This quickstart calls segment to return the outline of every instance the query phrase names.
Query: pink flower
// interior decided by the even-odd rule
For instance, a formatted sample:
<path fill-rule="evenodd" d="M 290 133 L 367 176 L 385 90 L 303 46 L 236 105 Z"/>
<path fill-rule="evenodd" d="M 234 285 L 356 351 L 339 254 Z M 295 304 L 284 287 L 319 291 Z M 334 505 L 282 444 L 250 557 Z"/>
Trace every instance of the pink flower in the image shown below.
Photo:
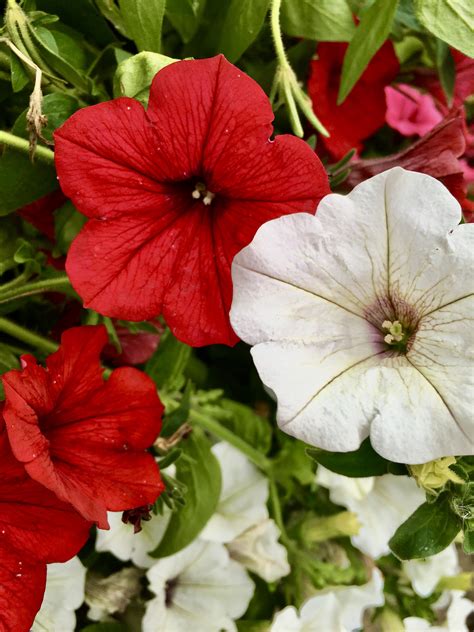
<path fill-rule="evenodd" d="M 414 135 L 423 136 L 430 131 L 442 120 L 442 116 L 436 107 L 435 102 L 432 96 L 427 94 L 423 94 L 413 87 L 406 84 L 399 84 L 395 87 L 389 86 L 385 87 L 385 93 L 387 105 L 386 116 L 386 121 L 388 125 L 405 136 L 410 136 Z"/>

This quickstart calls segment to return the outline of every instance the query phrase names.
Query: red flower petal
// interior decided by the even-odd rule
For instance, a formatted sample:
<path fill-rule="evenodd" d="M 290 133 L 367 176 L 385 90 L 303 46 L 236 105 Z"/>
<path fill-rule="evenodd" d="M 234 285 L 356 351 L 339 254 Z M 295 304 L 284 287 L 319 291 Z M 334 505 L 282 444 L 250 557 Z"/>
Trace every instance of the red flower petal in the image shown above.
<path fill-rule="evenodd" d="M 23 467 L 13 456 L 1 420 L 0 437 L 0 630 L 7 632 L 28 632 L 43 599 L 46 577 L 46 563 L 67 561 L 81 549 L 88 536 L 90 525 L 68 504 L 62 502 L 51 492 L 28 476 Z"/>
<path fill-rule="evenodd" d="M 458 158 L 464 154 L 466 145 L 464 116 L 462 108 L 452 112 L 429 133 L 403 151 L 385 157 L 368 160 L 359 160 L 351 163 L 351 170 L 346 182 L 352 187 L 377 174 L 396 166 L 400 166 L 406 169 L 428 174 L 439 179 L 457 199 L 465 212 L 467 221 L 471 221 L 471 214 L 474 209 L 474 203 L 467 198 L 467 185 L 464 178 L 463 166 Z"/>
<path fill-rule="evenodd" d="M 328 42 L 318 44 L 317 59 L 311 62 L 308 90 L 316 114 L 330 134 L 329 138 L 321 136 L 321 140 L 334 159 L 341 159 L 351 148 L 362 149 L 362 141 L 378 130 L 385 122 L 386 104 L 384 88 L 393 81 L 399 71 L 399 64 L 391 41 L 386 41 L 372 59 L 354 87 L 342 104 L 337 106 L 337 98 L 344 55 L 349 44 Z"/>
<path fill-rule="evenodd" d="M 0 632 L 29 632 L 34 621 L 35 617 L 41 606 L 45 589 L 46 579 L 46 564 L 31 563 L 26 561 L 21 563 L 10 551 L 0 549 L 1 558 L 0 563 Z"/>
<path fill-rule="evenodd" d="M 75 240 L 68 255 L 67 272 L 85 304 L 108 316 L 142 321 L 163 313 L 176 336 L 195 346 L 219 342 L 233 344 L 237 339 L 228 321 L 232 290 L 229 264 L 236 253 L 251 241 L 257 228 L 266 221 L 287 213 L 302 211 L 314 212 L 319 199 L 329 191 L 327 177 L 317 157 L 303 141 L 284 135 L 270 142 L 273 115 L 267 97 L 255 82 L 220 56 L 210 59 L 178 62 L 161 70 L 153 81 L 147 114 L 135 100 L 121 99 L 79 111 L 56 132 L 56 162 L 62 187 L 81 212 L 98 219 L 89 221 Z M 201 197 L 196 185 L 205 187 Z"/>
<path fill-rule="evenodd" d="M 152 456 L 145 451 L 153 442 L 160 430 L 162 409 L 154 384 L 148 376 L 132 368 L 117 369 L 105 383 L 100 376 L 99 354 L 106 341 L 105 329 L 101 327 L 84 327 L 70 330 L 63 335 L 61 349 L 48 359 L 46 370 L 36 365 L 32 358 L 27 358 L 23 371 L 10 371 L 2 377 L 6 396 L 4 416 L 13 452 L 31 477 L 54 492 L 61 499 L 70 503 L 88 520 L 96 522 L 102 527 L 107 527 L 106 510 L 119 511 L 154 502 L 163 489 L 157 466 Z"/>
<path fill-rule="evenodd" d="M 17 210 L 18 214 L 30 223 L 52 241 L 55 239 L 54 212 L 65 203 L 67 199 L 61 190 L 58 189 L 35 201 Z"/>

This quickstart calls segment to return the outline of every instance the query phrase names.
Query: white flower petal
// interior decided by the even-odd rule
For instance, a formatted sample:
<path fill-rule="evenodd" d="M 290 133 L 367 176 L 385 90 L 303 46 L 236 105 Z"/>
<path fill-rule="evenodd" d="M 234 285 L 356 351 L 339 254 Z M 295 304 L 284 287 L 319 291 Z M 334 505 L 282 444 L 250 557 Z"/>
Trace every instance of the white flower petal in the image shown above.
<path fill-rule="evenodd" d="M 370 479 L 354 479 L 331 472 L 318 465 L 317 482 L 330 489 L 330 497 L 333 502 L 343 505 L 356 514 L 361 524 L 360 532 L 351 538 L 352 543 L 363 552 L 373 558 L 377 558 L 390 552 L 388 543 L 398 527 L 402 524 L 425 499 L 423 492 L 419 489 L 413 479 L 403 476 L 396 476 L 389 474 Z M 357 481 L 361 481 L 363 486 L 367 486 L 369 481 L 372 482 L 372 488 L 363 496 Z"/>
<path fill-rule="evenodd" d="M 249 570 L 255 573 L 268 582 L 273 582 L 289 574 L 291 569 L 288 562 L 287 552 L 284 546 L 279 543 L 280 532 L 273 519 L 267 519 L 243 532 L 240 536 L 227 545 L 230 554 L 233 559 L 242 564 Z"/>
<path fill-rule="evenodd" d="M 250 461 L 238 450 L 226 442 L 220 442 L 211 448 L 221 467 L 222 483 L 220 499 L 215 513 L 199 536 L 203 539 L 223 543 L 231 541 L 248 528 L 268 518 L 268 511 L 266 504 L 268 497 L 268 481 Z"/>
<path fill-rule="evenodd" d="M 321 201 L 316 215 L 296 214 L 273 220 L 260 227 L 252 242 L 236 256 L 231 270 L 235 289 L 230 319 L 239 337 L 254 345 L 252 355 L 263 382 L 276 396 L 278 404 L 277 422 L 286 432 L 316 446 L 335 451 L 355 450 L 370 433 L 374 447 L 389 459 L 418 464 L 448 454 L 472 454 L 472 418 L 466 414 L 470 401 L 461 402 L 458 393 L 466 391 L 468 350 L 459 355 L 444 349 L 454 341 L 462 350 L 470 345 L 466 326 L 447 321 L 455 313 L 468 313 L 463 302 L 473 286 L 471 267 L 474 226 L 455 227 L 461 216 L 459 205 L 443 185 L 431 177 L 395 168 L 363 182 L 347 196 L 329 195 Z M 388 346 L 383 323 L 400 321 L 411 339 L 407 357 Z M 436 370 L 435 363 L 440 361 L 444 368 Z"/>
<path fill-rule="evenodd" d="M 142 530 L 135 535 L 133 525 L 122 523 L 122 512 L 108 512 L 109 530 L 98 530 L 95 547 L 98 552 L 109 552 L 122 561 L 132 560 L 135 565 L 142 568 L 148 568 L 157 561 L 147 554 L 152 551 L 158 546 L 165 532 L 171 517 L 171 512 L 166 507 L 163 514 L 156 515 L 152 514 L 151 520 L 141 522 Z"/>
<path fill-rule="evenodd" d="M 270 628 L 270 632 L 303 632 L 304 628 L 304 625 L 299 616 L 298 612 L 294 606 L 288 606 L 276 614 Z"/>
<path fill-rule="evenodd" d="M 453 544 L 438 554 L 425 559 L 417 559 L 403 562 L 403 570 L 409 578 L 416 593 L 423 597 L 429 596 L 435 589 L 438 583 L 441 578 L 456 575 L 459 571 L 458 557 L 455 545 Z"/>
<path fill-rule="evenodd" d="M 350 632 L 355 629 L 362 627 L 363 614 L 367 608 L 380 606 L 384 604 L 383 586 L 384 584 L 382 575 L 378 569 L 374 568 L 370 581 L 361 586 L 340 587 L 327 590 L 307 600 L 302 606 L 299 618 L 294 608 L 286 608 L 275 616 L 269 632 Z"/>
<path fill-rule="evenodd" d="M 389 460 L 411 464 L 420 464 L 448 455 L 457 455 L 470 454 L 474 451 L 472 441 L 468 440 L 463 427 L 472 424 L 471 419 L 462 424 L 454 418 L 452 412 L 431 382 L 404 356 L 399 356 L 371 369 L 365 376 L 366 392 L 372 394 L 373 409 L 370 435 L 372 444 L 375 450 Z"/>
<path fill-rule="evenodd" d="M 36 617 L 31 632 L 74 632 L 76 625 L 76 619 L 75 610 L 81 606 L 84 600 L 86 568 L 82 564 L 77 556 L 67 562 L 47 565 L 47 579 L 46 588 L 41 608 Z"/>
<path fill-rule="evenodd" d="M 209 632 L 217 632 L 222 626 L 222 621 L 239 618 L 245 611 L 254 591 L 254 585 L 241 565 L 230 559 L 228 552 L 222 544 L 200 540 L 195 540 L 192 544 L 176 554 L 159 560 L 147 573 L 150 584 L 150 590 L 156 594 L 157 598 L 149 602 L 143 624 L 144 632 L 165 629 L 174 630 L 172 625 L 176 625 L 176 631 L 184 630 L 185 623 L 189 618 L 202 619 L 207 622 Z M 170 596 L 167 604 L 165 596 L 172 585 Z"/>

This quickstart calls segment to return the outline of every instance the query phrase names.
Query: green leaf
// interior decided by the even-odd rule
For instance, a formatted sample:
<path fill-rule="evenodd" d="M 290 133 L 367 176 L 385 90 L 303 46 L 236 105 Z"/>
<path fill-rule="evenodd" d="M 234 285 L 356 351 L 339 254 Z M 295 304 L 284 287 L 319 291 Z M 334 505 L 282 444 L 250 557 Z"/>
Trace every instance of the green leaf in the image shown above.
<path fill-rule="evenodd" d="M 454 60 L 448 46 L 442 41 L 438 39 L 436 42 L 436 63 L 440 82 L 446 97 L 447 102 L 450 106 L 453 97 L 455 84 L 455 78 L 456 70 Z"/>
<path fill-rule="evenodd" d="M 55 212 L 55 251 L 57 248 L 58 254 L 66 255 L 73 240 L 77 235 L 85 223 L 87 218 L 78 212 L 71 201 L 67 201 L 62 207 Z"/>
<path fill-rule="evenodd" d="M 415 0 L 415 10 L 418 20 L 425 28 L 437 37 L 470 57 L 474 57 L 474 3 L 470 0 Z"/>
<path fill-rule="evenodd" d="M 166 330 L 162 336 L 157 350 L 147 363 L 145 367 L 145 371 L 155 382 L 159 389 L 170 392 L 179 391 L 185 383 L 184 372 L 191 353 L 191 348 L 174 337 L 170 330 Z"/>
<path fill-rule="evenodd" d="M 162 24 L 165 10 L 166 0 L 119 0 L 119 6 L 127 31 L 131 36 L 139 51 L 149 51 L 159 53 L 161 49 L 161 42 Z"/>
<path fill-rule="evenodd" d="M 393 553 L 401 560 L 424 558 L 437 554 L 446 548 L 454 539 L 461 529 L 462 525 L 462 520 L 451 511 L 449 493 L 442 493 L 435 503 L 424 503 L 399 527 L 390 541 L 389 545 Z"/>
<path fill-rule="evenodd" d="M 312 0 L 300 0 L 296 2 L 292 0 L 283 0 L 281 13 L 282 29 L 288 35 L 321 41 L 349 41 L 353 35 L 356 28 L 352 16 L 352 12 L 346 0 L 320 0 L 316 2 Z"/>
<path fill-rule="evenodd" d="M 225 398 L 219 401 L 220 407 L 230 415 L 219 419 L 220 423 L 236 434 L 254 448 L 267 455 L 271 445 L 272 435 L 272 429 L 267 419 L 259 415 L 246 405 Z"/>
<path fill-rule="evenodd" d="M 20 365 L 19 361 L 17 357 L 9 347 L 0 343 L 0 375 L 1 375 L 12 369 L 19 369 Z M 4 394 L 3 385 L 0 379 L 0 401 L 4 398 Z"/>
<path fill-rule="evenodd" d="M 326 468 L 336 473 L 349 477 L 360 478 L 358 477 L 379 476 L 388 473 L 392 464 L 377 453 L 371 445 L 369 438 L 366 438 L 357 451 L 342 453 L 330 452 L 314 448 L 308 448 L 306 452 L 313 459 Z"/>
<path fill-rule="evenodd" d="M 58 185 L 54 166 L 37 160 L 33 164 L 26 153 L 8 148 L 0 159 L 0 215 L 6 215 L 25 205 L 30 203 L 57 189 Z M 43 102 L 43 113 L 48 117 L 48 125 L 43 131 L 45 138 L 52 138 L 52 132 L 68 118 L 78 107 L 78 103 L 73 97 L 62 94 L 51 94 L 44 97 Z M 17 119 L 12 129 L 12 134 L 26 138 L 26 109 Z"/>
<path fill-rule="evenodd" d="M 10 57 L 10 64 L 11 78 L 12 88 L 14 92 L 19 92 L 30 82 L 30 78 L 25 68 L 16 55 L 11 51 L 9 51 Z"/>
<path fill-rule="evenodd" d="M 18 233 L 17 228 L 11 218 L 0 218 L 0 277 L 8 270 L 15 266 L 14 255 L 18 245 L 16 244 Z"/>
<path fill-rule="evenodd" d="M 465 529 L 463 534 L 464 538 L 463 543 L 463 548 L 464 552 L 468 555 L 473 555 L 474 553 L 474 530 L 466 529 Z"/>
<path fill-rule="evenodd" d="M 173 27 L 177 30 L 185 43 L 189 42 L 196 32 L 207 0 L 173 0 L 167 3 L 166 14 Z"/>
<path fill-rule="evenodd" d="M 179 406 L 174 411 L 164 416 L 162 431 L 161 432 L 161 436 L 168 437 L 178 430 L 179 427 L 188 420 L 190 412 L 192 389 L 191 383 L 188 383 L 182 397 Z"/>
<path fill-rule="evenodd" d="M 173 513 L 163 538 L 155 551 L 149 555 L 153 557 L 163 557 L 171 555 L 181 550 L 194 540 L 205 526 L 217 507 L 221 488 L 221 473 L 219 464 L 211 450 L 211 444 L 202 431 L 195 427 L 192 434 L 179 443 L 183 453 L 176 465 L 176 479 L 187 487 L 187 492 L 185 496 L 185 505 Z"/>
<path fill-rule="evenodd" d="M 358 26 L 345 54 L 338 98 L 338 104 L 343 102 L 352 89 L 372 58 L 377 52 L 389 35 L 394 16 L 398 5 L 398 0 L 376 0 L 362 15 Z"/>
<path fill-rule="evenodd" d="M 221 31 L 221 37 L 219 46 L 219 50 L 226 56 L 229 61 L 234 62 L 239 59 L 244 52 L 257 37 L 264 23 L 269 6 L 271 0 L 231 0 Z"/>
<path fill-rule="evenodd" d="M 75 87 L 85 93 L 90 93 L 92 86 L 91 82 L 87 76 L 72 64 L 61 54 L 51 33 L 46 29 L 42 27 L 38 27 L 28 24 L 28 31 L 32 42 L 38 54 L 47 65 L 48 69 L 52 69 L 56 75 L 63 78 Z"/>
<path fill-rule="evenodd" d="M 127 59 L 118 65 L 114 79 L 114 97 L 125 96 L 135 98 L 141 102 L 146 106 L 148 102 L 149 92 L 151 84 L 157 72 L 166 66 L 177 61 L 174 59 L 157 53 L 149 52 L 142 52 Z"/>
<path fill-rule="evenodd" d="M 93 0 L 75 0 L 71 1 L 59 0 L 36 0 L 37 8 L 47 12 L 58 16 L 63 23 L 79 31 L 87 39 L 93 42 L 103 48 L 117 39 L 104 18 L 99 12 L 96 7 Z"/>

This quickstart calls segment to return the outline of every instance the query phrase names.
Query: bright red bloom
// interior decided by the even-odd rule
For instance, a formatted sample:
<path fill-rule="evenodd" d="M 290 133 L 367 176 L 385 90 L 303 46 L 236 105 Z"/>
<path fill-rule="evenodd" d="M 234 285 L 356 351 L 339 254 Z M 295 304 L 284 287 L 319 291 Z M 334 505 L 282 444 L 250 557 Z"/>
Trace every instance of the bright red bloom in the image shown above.
<path fill-rule="evenodd" d="M 334 159 L 341 159 L 350 149 L 355 148 L 360 151 L 363 146 L 362 141 L 373 134 L 385 124 L 386 102 L 384 89 L 395 79 L 399 69 L 399 64 L 391 41 L 386 41 L 372 59 L 354 87 L 342 104 L 337 106 L 337 98 L 343 61 L 348 44 L 328 42 L 318 44 L 317 59 L 311 61 L 308 91 L 316 114 L 330 134 L 329 138 L 321 136 L 321 140 Z"/>
<path fill-rule="evenodd" d="M 462 108 L 452 112 L 444 119 L 429 133 L 403 151 L 384 157 L 368 160 L 359 160 L 351 163 L 351 170 L 346 182 L 352 187 L 377 174 L 396 166 L 400 166 L 406 169 L 427 174 L 437 178 L 446 186 L 462 206 L 467 221 L 473 221 L 474 203 L 467 198 L 467 185 L 464 177 L 463 166 L 459 158 L 464 154 L 466 146 L 466 138 L 464 117 Z"/>
<path fill-rule="evenodd" d="M 287 134 L 271 140 L 273 114 L 269 101 L 259 85 L 221 56 L 208 59 L 175 62 L 161 70 L 153 80 L 147 112 L 135 99 L 121 98 L 77 111 L 55 134 L 56 164 L 62 188 L 81 212 L 91 218 L 70 247 L 66 268 L 73 284 L 87 306 L 109 316 L 132 320 L 146 320 L 162 313 L 176 337 L 194 346 L 216 343 L 234 344 L 237 340 L 228 318 L 232 295 L 230 267 L 234 255 L 251 241 L 259 226 L 272 218 L 295 212 L 314 212 L 320 198 L 329 192 L 327 176 L 320 162 L 305 142 Z"/>
<path fill-rule="evenodd" d="M 62 500 L 69 502 L 88 520 L 96 522 L 101 528 L 108 528 L 106 510 L 119 511 L 153 503 L 164 488 L 153 456 L 146 451 L 160 432 L 162 408 L 152 379 L 134 368 L 118 368 L 105 383 L 98 356 L 108 340 L 105 327 L 76 327 L 65 332 L 59 350 L 47 358 L 47 369 L 38 365 L 32 356 L 22 356 L 23 370 L 12 370 L 2 376 L 6 398 L 4 416 L 12 451 L 32 478 L 51 490 Z"/>
<path fill-rule="evenodd" d="M 67 561 L 81 549 L 87 538 L 90 526 L 70 505 L 62 502 L 51 492 L 28 476 L 23 467 L 12 455 L 3 423 L 0 418 L 0 631 L 5 632 L 28 632 L 43 599 L 46 579 L 46 563 Z"/>

